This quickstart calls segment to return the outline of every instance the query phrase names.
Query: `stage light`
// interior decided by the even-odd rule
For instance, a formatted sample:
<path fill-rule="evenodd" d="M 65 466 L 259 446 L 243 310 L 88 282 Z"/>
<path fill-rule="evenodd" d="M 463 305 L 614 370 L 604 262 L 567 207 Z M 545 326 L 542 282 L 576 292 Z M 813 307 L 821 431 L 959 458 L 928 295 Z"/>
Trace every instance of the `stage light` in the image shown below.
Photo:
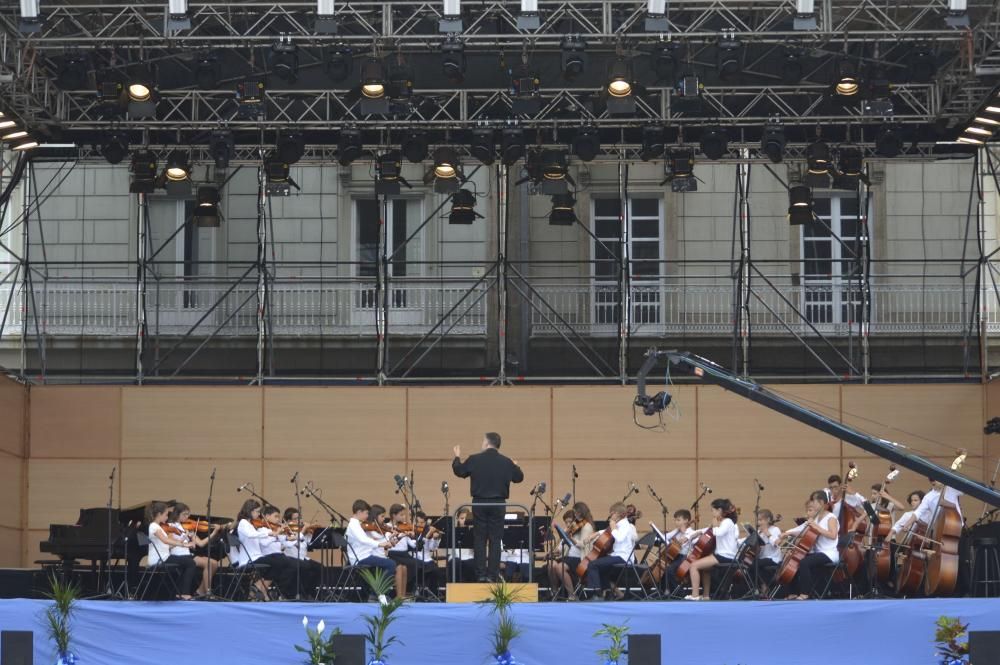
<path fill-rule="evenodd" d="M 462 31 L 463 27 L 461 16 L 461 0 L 444 0 L 442 17 L 439 21 L 439 32 L 444 33 L 458 33 Z"/>
<path fill-rule="evenodd" d="M 697 180 L 693 174 L 695 160 L 693 150 L 689 149 L 676 149 L 669 152 L 665 165 L 667 179 L 671 184 L 671 190 L 676 193 L 692 192 L 697 191 Z"/>
<path fill-rule="evenodd" d="M 394 196 L 400 193 L 400 184 L 406 182 L 402 175 L 402 160 L 399 150 L 390 150 L 377 157 L 376 166 L 375 194 L 386 196 Z"/>
<path fill-rule="evenodd" d="M 637 108 L 633 91 L 633 82 L 629 64 L 623 57 L 618 57 L 612 63 L 609 69 L 608 82 L 606 86 L 607 96 L 607 111 L 613 115 L 622 115 L 633 114 Z"/>
<path fill-rule="evenodd" d="M 702 136 L 699 144 L 701 152 L 707 157 L 712 160 L 716 160 L 720 159 L 726 155 L 728 151 L 728 137 L 724 129 L 720 127 L 710 127 L 703 130 Z"/>
<path fill-rule="evenodd" d="M 190 168 L 188 155 L 180 150 L 175 150 L 168 154 L 164 176 L 164 186 L 168 194 L 174 196 L 185 196 L 190 195 Z"/>
<path fill-rule="evenodd" d="M 143 151 L 133 154 L 130 167 L 132 178 L 129 189 L 130 193 L 145 194 L 152 194 L 155 189 L 155 183 L 157 175 L 157 161 L 156 157 L 152 152 L 146 151 Z"/>
<path fill-rule="evenodd" d="M 314 24 L 314 31 L 318 34 L 336 34 L 339 28 L 338 21 L 335 15 L 335 0 L 317 0 L 317 5 L 316 16 Z"/>
<path fill-rule="evenodd" d="M 428 141 L 425 133 L 418 131 L 407 132 L 406 138 L 401 142 L 401 151 L 408 161 L 412 163 L 419 163 L 426 159 L 428 152 Z"/>
<path fill-rule="evenodd" d="M 648 161 L 661 158 L 665 150 L 665 130 L 662 126 L 654 125 L 644 126 L 642 132 L 642 141 L 640 151 L 640 158 L 644 161 Z"/>
<path fill-rule="evenodd" d="M 601 151 L 600 135 L 597 127 L 593 126 L 585 126 L 578 129 L 575 133 L 571 143 L 571 148 L 574 155 L 578 157 L 581 161 L 588 162 L 592 161 Z"/>
<path fill-rule="evenodd" d="M 256 120 L 263 119 L 265 115 L 265 82 L 259 77 L 250 77 L 238 83 L 236 90 L 237 114 L 240 119 L 247 120 Z"/>
<path fill-rule="evenodd" d="M 644 28 L 646 32 L 654 32 L 665 33 L 670 31 L 670 25 L 666 14 L 667 10 L 667 0 L 647 0 L 647 4 L 646 15 L 644 23 Z"/>
<path fill-rule="evenodd" d="M 517 17 L 516 24 L 517 28 L 523 30 L 538 30 L 540 27 L 540 17 L 538 5 L 538 0 L 521 0 L 520 5 L 520 12 Z"/>
<path fill-rule="evenodd" d="M 210 51 L 202 51 L 195 56 L 195 80 L 198 88 L 202 90 L 213 90 L 217 88 L 219 84 L 220 72 L 218 58 L 214 52 Z"/>
<path fill-rule="evenodd" d="M 128 82 L 126 88 L 128 103 L 127 109 L 129 117 L 138 119 L 155 117 L 156 108 L 155 73 L 151 67 L 146 65 L 134 65 L 130 70 Z"/>
<path fill-rule="evenodd" d="M 212 132 L 209 142 L 209 151 L 217 169 L 223 169 L 228 168 L 230 160 L 235 152 L 234 140 L 231 132 L 224 130 L 218 130 Z"/>
<path fill-rule="evenodd" d="M 59 64 L 55 81 L 57 86 L 63 90 L 81 90 L 89 88 L 89 58 L 82 52 L 72 52 L 64 55 Z"/>
<path fill-rule="evenodd" d="M 891 116 L 893 113 L 893 104 L 891 100 L 892 88 L 890 83 L 883 72 L 875 72 L 868 82 L 866 90 L 866 98 L 863 104 L 863 113 L 867 115 L 886 116 Z"/>
<path fill-rule="evenodd" d="M 446 146 L 436 148 L 433 155 L 434 163 L 433 172 L 436 179 L 453 179 L 457 178 L 460 165 L 457 153 L 454 149 Z"/>
<path fill-rule="evenodd" d="M 830 149 L 827 143 L 818 140 L 807 146 L 805 154 L 806 156 L 808 173 L 816 175 L 827 174 L 831 167 L 831 156 Z"/>
<path fill-rule="evenodd" d="M 15 127 L 11 131 L 0 136 L 0 140 L 8 141 L 12 141 L 23 138 L 28 136 L 28 132 L 24 130 Z"/>
<path fill-rule="evenodd" d="M 278 159 L 290 165 L 299 161 L 303 155 L 305 150 L 305 141 L 301 132 L 286 129 L 278 132 L 276 143 L 276 154 Z"/>
<path fill-rule="evenodd" d="M 789 224 L 794 225 L 801 225 L 811 222 L 813 218 L 813 206 L 812 193 L 810 188 L 803 184 L 794 184 L 789 187 L 789 197 L 788 220 Z"/>
<path fill-rule="evenodd" d="M 984 145 L 985 141 L 969 136 L 960 136 L 957 140 L 957 142 L 966 144 L 977 145 Z"/>
<path fill-rule="evenodd" d="M 103 138 L 100 149 L 101 154 L 109 164 L 120 164 L 128 154 L 129 148 L 128 136 L 122 132 L 111 132 Z"/>
<path fill-rule="evenodd" d="M 537 113 L 541 110 L 540 85 L 540 78 L 526 65 L 521 65 L 515 69 L 508 70 L 511 78 L 512 113 L 516 115 L 532 115 Z"/>
<path fill-rule="evenodd" d="M 667 42 L 656 46 L 653 48 L 651 65 L 658 81 L 665 80 L 671 81 L 679 63 L 683 61 L 685 45 L 681 42 Z"/>
<path fill-rule="evenodd" d="M 879 130 L 876 136 L 875 143 L 875 152 L 879 155 L 890 158 L 897 157 L 903 151 L 903 137 L 899 127 L 892 125 L 883 125 Z"/>
<path fill-rule="evenodd" d="M 798 84 L 801 80 L 804 74 L 804 68 L 803 61 L 804 55 L 801 50 L 793 47 L 785 47 L 782 53 L 780 69 L 780 76 L 783 83 L 790 85 Z"/>
<path fill-rule="evenodd" d="M 474 194 L 470 190 L 462 188 L 455 192 L 452 197 L 452 206 L 449 216 L 449 224 L 464 225 L 469 225 L 473 223 L 476 218 L 482 218 L 482 216 L 475 212 L 476 198 Z"/>
<path fill-rule="evenodd" d="M 191 28 L 191 22 L 189 14 L 188 0 L 168 0 L 167 31 L 175 31 L 187 30 Z"/>
<path fill-rule="evenodd" d="M 853 178 L 860 177 L 863 173 L 864 165 L 863 154 L 860 148 L 852 146 L 842 147 L 838 152 L 838 169 L 842 175 Z"/>
<path fill-rule="evenodd" d="M 769 122 L 765 127 L 764 133 L 761 143 L 761 150 L 768 158 L 773 163 L 782 163 L 784 152 L 787 143 L 787 139 L 782 125 L 778 122 Z"/>
<path fill-rule="evenodd" d="M 567 156 L 565 152 L 553 150 L 545 150 L 541 152 L 542 174 L 546 180 L 562 180 L 566 178 L 568 170 L 567 160 Z"/>
<path fill-rule="evenodd" d="M 362 84 L 361 91 L 364 97 L 371 99 L 379 99 L 385 96 L 385 78 L 383 65 L 378 59 L 370 58 L 365 63 L 362 68 Z"/>
<path fill-rule="evenodd" d="M 798 31 L 817 30 L 818 26 L 815 10 L 815 0 L 796 0 L 796 11 L 793 20 L 793 29 Z"/>
<path fill-rule="evenodd" d="M 466 61 L 463 42 L 455 37 L 450 37 L 441 44 L 442 62 L 442 71 L 447 80 L 453 84 L 458 84 L 463 81 L 466 67 Z"/>
<path fill-rule="evenodd" d="M 341 82 L 347 80 L 351 75 L 353 68 L 353 51 L 348 47 L 341 46 L 335 48 L 330 52 L 326 62 L 326 71 L 331 80 L 335 82 Z"/>
<path fill-rule="evenodd" d="M 519 128 L 504 128 L 501 134 L 501 162 L 508 167 L 524 157 L 526 149 L 526 142 L 523 130 Z"/>
<path fill-rule="evenodd" d="M 837 60 L 834 67 L 834 90 L 837 95 L 844 96 L 852 96 L 858 93 L 860 82 L 857 67 L 852 61 L 846 58 Z"/>
<path fill-rule="evenodd" d="M 967 9 L 967 0 L 948 0 L 948 12 L 945 18 L 946 25 L 953 28 L 968 28 L 970 24 Z"/>
<path fill-rule="evenodd" d="M 263 166 L 265 175 L 267 194 L 270 196 L 289 196 L 291 188 L 290 166 L 272 155 L 265 159 Z"/>
<path fill-rule="evenodd" d="M 346 128 L 341 131 L 338 141 L 338 161 L 343 166 L 347 166 L 357 159 L 361 157 L 363 150 L 362 136 L 360 130 L 353 128 Z"/>
<path fill-rule="evenodd" d="M 11 128 L 16 127 L 17 123 L 15 120 L 8 118 L 0 116 L 0 130 L 3 130 Z"/>
<path fill-rule="evenodd" d="M 284 36 L 271 46 L 270 55 L 270 59 L 271 71 L 279 78 L 290 83 L 294 83 L 298 79 L 299 61 L 297 47 L 288 36 Z"/>
<path fill-rule="evenodd" d="M 699 98 L 703 87 L 697 75 L 688 73 L 682 76 L 678 79 L 675 85 L 674 90 L 675 95 L 682 100 L 693 100 Z"/>
<path fill-rule="evenodd" d="M 42 27 L 43 19 L 40 12 L 40 0 L 20 0 L 19 30 L 24 33 L 36 33 L 41 31 Z"/>
<path fill-rule="evenodd" d="M 549 217 L 549 224 L 556 226 L 572 226 L 577 220 L 574 209 L 575 203 L 575 199 L 571 193 L 553 195 L 551 199 L 552 207 Z"/>
<path fill-rule="evenodd" d="M 388 69 L 389 77 L 388 95 L 396 100 L 404 100 L 412 97 L 414 75 L 412 66 L 408 62 L 401 53 L 397 53 L 395 57 L 391 59 Z"/>
<path fill-rule="evenodd" d="M 588 60 L 588 55 L 586 52 L 587 45 L 585 40 L 581 36 L 568 35 L 563 38 L 561 45 L 561 68 L 564 79 L 573 80 L 580 76 L 585 71 Z"/>
<path fill-rule="evenodd" d="M 932 82 L 937 73 L 938 68 L 937 61 L 932 49 L 926 45 L 919 45 L 911 52 L 907 56 L 904 64 L 907 70 L 907 77 L 911 82 L 920 83 L 928 83 Z"/>
<path fill-rule="evenodd" d="M 220 220 L 218 208 L 220 200 L 220 194 L 218 188 L 213 186 L 202 186 L 198 188 L 196 198 L 197 203 L 193 215 L 198 227 L 220 227 Z"/>
<path fill-rule="evenodd" d="M 38 141 L 29 135 L 13 142 L 11 146 L 11 150 L 16 151 L 27 151 L 35 148 L 39 145 Z"/>
<path fill-rule="evenodd" d="M 742 71 L 742 44 L 735 36 L 735 32 L 729 32 L 722 35 L 719 39 L 717 45 L 717 70 L 720 78 L 724 80 L 730 79 Z"/>
<path fill-rule="evenodd" d="M 494 138 L 494 133 L 492 129 L 480 127 L 473 129 L 470 142 L 470 153 L 472 157 L 485 165 L 492 165 L 496 157 L 496 148 Z"/>

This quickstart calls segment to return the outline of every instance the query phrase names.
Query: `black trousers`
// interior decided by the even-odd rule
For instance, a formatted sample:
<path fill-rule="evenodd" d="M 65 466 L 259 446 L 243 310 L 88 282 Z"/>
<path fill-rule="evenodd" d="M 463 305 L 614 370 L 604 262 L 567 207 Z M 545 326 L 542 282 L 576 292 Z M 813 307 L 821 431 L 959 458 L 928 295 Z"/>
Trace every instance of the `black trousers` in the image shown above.
<path fill-rule="evenodd" d="M 798 572 L 792 583 L 793 589 L 799 594 L 812 594 L 814 590 L 816 573 L 815 569 L 827 566 L 832 563 L 831 559 L 825 554 L 814 552 L 805 556 L 800 563 Z"/>
<path fill-rule="evenodd" d="M 200 574 L 200 570 L 194 560 L 194 557 L 189 555 L 170 555 L 164 562 L 177 567 L 179 577 L 178 584 L 178 590 L 180 595 L 190 595 L 194 593 L 195 589 L 198 585 L 196 579 Z"/>
<path fill-rule="evenodd" d="M 388 551 L 389 558 L 406 567 L 407 571 L 408 586 L 410 590 L 415 590 L 418 582 L 436 594 L 440 584 L 438 574 L 439 568 L 435 563 L 418 559 L 407 552 L 397 551 Z"/>
<path fill-rule="evenodd" d="M 506 499 L 477 499 L 473 498 L 473 517 L 474 555 L 477 579 L 487 577 L 492 581 L 496 581 L 499 576 L 499 572 L 505 511 L 505 506 L 482 506 L 477 503 L 504 503 Z M 489 548 L 487 556 L 487 541 L 489 541 Z"/>
<path fill-rule="evenodd" d="M 259 558 L 253 563 L 266 564 L 270 567 L 263 574 L 264 578 L 273 581 L 278 587 L 283 597 L 287 599 L 295 599 L 296 567 L 296 560 L 281 553 L 272 553 Z"/>
<path fill-rule="evenodd" d="M 459 560 L 459 563 L 457 571 L 457 578 L 452 581 L 459 582 L 472 582 L 476 581 L 476 572 L 474 560 L 465 559 L 467 560 Z M 447 565 L 448 567 L 448 573 L 450 577 L 452 566 L 452 561 L 450 558 Z"/>

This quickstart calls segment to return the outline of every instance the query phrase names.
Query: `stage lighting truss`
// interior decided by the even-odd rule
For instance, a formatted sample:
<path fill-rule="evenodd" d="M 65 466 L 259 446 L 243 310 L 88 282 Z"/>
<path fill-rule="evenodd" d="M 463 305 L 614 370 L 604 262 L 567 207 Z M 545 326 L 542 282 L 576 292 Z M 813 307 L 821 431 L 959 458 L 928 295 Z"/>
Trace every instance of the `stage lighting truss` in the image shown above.
<path fill-rule="evenodd" d="M 811 222 L 814 216 L 813 207 L 812 191 L 807 185 L 800 183 L 796 183 L 789 186 L 789 197 L 788 220 L 789 224 L 794 225 L 803 225 Z"/>
<path fill-rule="evenodd" d="M 585 72 L 589 59 L 586 51 L 587 47 L 586 41 L 580 35 L 567 35 L 563 40 L 561 46 L 561 68 L 563 76 L 566 80 L 570 81 L 574 80 Z"/>
<path fill-rule="evenodd" d="M 452 197 L 452 207 L 450 211 L 448 220 L 449 224 L 464 225 L 471 225 L 478 218 L 484 218 L 475 211 L 476 199 L 475 194 L 468 189 L 462 188 L 455 192 Z"/>
<path fill-rule="evenodd" d="M 218 188 L 213 186 L 200 186 L 197 191 L 196 200 L 196 206 L 193 214 L 198 227 L 220 227 L 220 222 L 219 206 L 220 198 L 220 194 Z"/>
<path fill-rule="evenodd" d="M 151 194 L 155 191 L 157 176 L 158 163 L 155 154 L 146 150 L 144 150 L 133 154 L 130 167 L 132 177 L 129 189 L 130 193 L 143 194 Z"/>

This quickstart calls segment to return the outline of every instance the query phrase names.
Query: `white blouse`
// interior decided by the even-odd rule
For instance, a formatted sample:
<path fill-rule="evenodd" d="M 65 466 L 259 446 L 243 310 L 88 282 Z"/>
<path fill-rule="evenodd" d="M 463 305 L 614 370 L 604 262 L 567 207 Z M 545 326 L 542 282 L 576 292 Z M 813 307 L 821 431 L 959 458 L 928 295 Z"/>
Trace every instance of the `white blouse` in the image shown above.
<path fill-rule="evenodd" d="M 160 535 L 166 536 L 165 532 L 160 524 L 154 522 L 149 524 L 148 529 L 148 538 L 149 542 L 147 554 L 147 566 L 155 566 L 166 561 L 170 556 L 170 546 L 160 539 Z"/>
<path fill-rule="evenodd" d="M 738 528 L 732 520 L 727 517 L 722 520 L 718 527 L 713 527 L 712 530 L 716 540 L 715 555 L 729 559 L 734 559 L 738 549 L 738 540 L 739 532 Z"/>

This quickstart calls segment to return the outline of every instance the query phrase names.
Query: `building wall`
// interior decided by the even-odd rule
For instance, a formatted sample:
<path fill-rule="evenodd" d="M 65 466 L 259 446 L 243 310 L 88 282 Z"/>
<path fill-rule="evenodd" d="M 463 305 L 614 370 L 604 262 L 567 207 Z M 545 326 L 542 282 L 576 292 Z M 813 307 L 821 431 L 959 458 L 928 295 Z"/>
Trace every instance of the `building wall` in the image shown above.
<path fill-rule="evenodd" d="M 156 498 L 182 500 L 200 512 L 206 502 L 211 469 L 217 469 L 213 512 L 234 516 L 246 494 L 234 490 L 249 481 L 259 494 L 283 507 L 295 502 L 289 480 L 295 472 L 324 490 L 324 499 L 343 513 L 357 497 L 385 504 L 395 502 L 393 474 L 415 476 L 419 498 L 430 514 L 440 514 L 445 506 L 439 483 L 446 479 L 452 488 L 450 510 L 469 499 L 467 483 L 453 477 L 449 465 L 452 445 L 461 444 L 464 455 L 478 450 L 484 430 L 500 431 L 504 452 L 520 462 L 527 480 L 513 489 L 512 501 L 530 505 L 532 483 L 547 481 L 549 501 L 569 491 L 573 464 L 578 470 L 577 497 L 589 503 L 599 518 L 635 482 L 643 491 L 631 498 L 642 511 L 641 532 L 661 513 L 644 488 L 651 484 L 672 511 L 691 504 L 702 481 L 713 488 L 712 498 L 730 497 L 748 520 L 754 502 L 752 479 L 756 477 L 767 487 L 762 504 L 784 515 L 786 527 L 799 515 L 808 492 L 823 485 L 828 474 L 845 470 L 850 459 L 860 466 L 859 489 L 878 481 L 888 471 L 886 463 L 711 385 L 672 387 L 677 411 L 666 420 L 666 432 L 636 428 L 628 410 L 635 388 L 586 386 L 323 388 L 287 387 L 70 387 L 32 386 L 29 480 L 24 500 L 28 530 L 20 560 L 26 565 L 35 560 L 50 523 L 73 522 L 80 508 L 104 505 L 109 470 L 116 464 L 120 472 L 116 498 L 125 507 Z M 781 385 L 774 388 L 817 409 L 949 464 L 958 446 L 970 450 L 964 473 L 987 480 L 1000 449 L 981 433 L 987 394 L 980 385 Z M 892 489 L 900 496 L 927 483 L 905 471 Z M 310 499 L 302 500 L 306 519 L 321 519 L 322 513 Z M 966 515 L 979 514 L 978 502 L 964 501 Z M 988 390 L 991 409 L 1000 406 L 996 390 Z M 982 457 L 988 443 L 992 457 Z"/>
<path fill-rule="evenodd" d="M 26 494 L 25 475 L 25 443 L 27 431 L 26 414 L 27 388 L 3 376 L 0 376 L 0 422 L 2 426 L 0 433 L 0 505 L 5 506 L 0 513 L 0 566 L 20 566 L 22 559 L 22 549 L 27 503 L 23 500 Z"/>

